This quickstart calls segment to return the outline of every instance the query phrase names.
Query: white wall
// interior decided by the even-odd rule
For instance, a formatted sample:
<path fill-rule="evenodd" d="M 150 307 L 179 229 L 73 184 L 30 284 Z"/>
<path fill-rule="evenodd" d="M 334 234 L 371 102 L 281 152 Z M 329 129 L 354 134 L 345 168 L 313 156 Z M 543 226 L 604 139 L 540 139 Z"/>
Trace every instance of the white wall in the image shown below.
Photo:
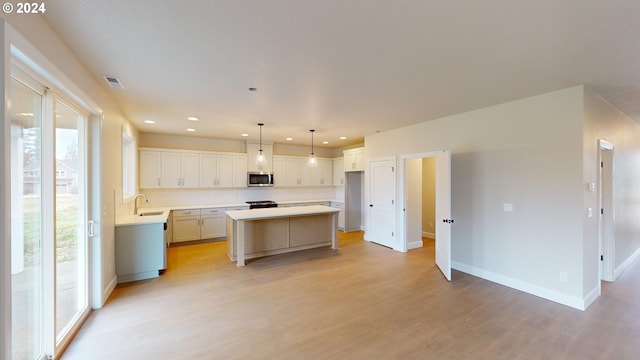
<path fill-rule="evenodd" d="M 587 87 L 584 98 L 583 180 L 585 188 L 588 183 L 597 183 L 598 175 L 598 140 L 603 139 L 614 145 L 614 170 L 615 174 L 614 195 L 615 266 L 617 275 L 623 271 L 628 261 L 638 254 L 640 247 L 640 125 L 623 115 Z M 586 295 L 598 288 L 599 283 L 598 266 L 599 257 L 598 244 L 598 215 L 591 218 L 585 217 L 584 226 L 584 270 L 585 274 L 584 285 Z M 591 208 L 598 209 L 598 192 L 584 191 L 583 209 Z"/>
<path fill-rule="evenodd" d="M 100 131 L 100 138 L 91 141 L 97 141 L 100 146 L 100 178 L 101 212 L 92 215 L 96 222 L 97 236 L 92 241 L 92 245 L 98 247 L 101 254 L 101 277 L 97 277 L 99 291 L 94 292 L 93 306 L 98 307 L 103 304 L 115 283 L 114 234 L 115 205 L 114 192 L 121 187 L 122 166 L 121 161 L 121 132 L 123 127 L 135 137 L 139 136 L 137 130 L 131 125 L 112 100 L 104 85 L 91 75 L 57 35 L 40 16 L 2 15 L 9 24 L 28 41 L 29 46 L 42 56 L 33 60 L 47 62 L 55 69 L 54 77 L 73 92 L 77 89 L 83 93 L 82 97 L 90 99 L 93 114 L 102 114 L 101 120 L 91 126 Z M 27 55 L 35 52 L 28 51 Z M 92 116 L 99 119 L 101 116 Z"/>
<path fill-rule="evenodd" d="M 415 154 L 445 149 L 452 151 L 452 216 L 455 222 L 452 228 L 452 260 L 458 269 L 578 308 L 583 304 L 582 214 L 583 200 L 582 159 L 582 117 L 583 87 L 575 87 L 372 135 L 365 137 L 366 158 Z M 513 203 L 514 212 L 503 212 L 503 203 Z M 560 273 L 566 273 L 566 282 L 561 281 Z"/>

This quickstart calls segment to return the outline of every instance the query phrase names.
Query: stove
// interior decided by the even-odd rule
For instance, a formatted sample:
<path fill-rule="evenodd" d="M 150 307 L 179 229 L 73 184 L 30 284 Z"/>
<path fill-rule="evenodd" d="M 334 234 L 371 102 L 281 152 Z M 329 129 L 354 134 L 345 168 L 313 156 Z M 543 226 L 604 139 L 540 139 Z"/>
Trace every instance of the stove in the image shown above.
<path fill-rule="evenodd" d="M 250 205 L 250 209 L 265 208 L 270 208 L 277 207 L 278 205 L 275 201 L 269 200 L 263 200 L 261 201 L 247 201 L 246 203 Z"/>

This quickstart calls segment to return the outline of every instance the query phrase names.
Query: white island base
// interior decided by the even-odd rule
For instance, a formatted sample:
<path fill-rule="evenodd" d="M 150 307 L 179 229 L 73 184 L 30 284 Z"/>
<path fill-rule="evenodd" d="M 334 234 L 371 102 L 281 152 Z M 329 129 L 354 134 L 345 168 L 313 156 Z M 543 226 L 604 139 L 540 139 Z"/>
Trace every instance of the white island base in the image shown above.
<path fill-rule="evenodd" d="M 308 206 L 227 211 L 227 235 L 228 255 L 232 261 L 237 261 L 237 266 L 245 266 L 245 260 L 265 256 L 290 252 L 331 245 L 334 250 L 338 248 L 337 238 L 338 220 L 339 209 L 326 206 L 317 205 L 315 206 Z"/>

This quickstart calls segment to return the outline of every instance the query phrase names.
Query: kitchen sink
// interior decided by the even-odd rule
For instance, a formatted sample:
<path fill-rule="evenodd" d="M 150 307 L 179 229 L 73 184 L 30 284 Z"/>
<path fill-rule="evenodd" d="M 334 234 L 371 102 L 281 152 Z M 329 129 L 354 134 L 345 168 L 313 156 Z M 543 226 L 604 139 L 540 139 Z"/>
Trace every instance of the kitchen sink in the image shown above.
<path fill-rule="evenodd" d="M 153 216 L 162 215 L 163 213 L 163 211 L 158 211 L 154 212 L 148 212 L 140 213 L 139 216 Z"/>

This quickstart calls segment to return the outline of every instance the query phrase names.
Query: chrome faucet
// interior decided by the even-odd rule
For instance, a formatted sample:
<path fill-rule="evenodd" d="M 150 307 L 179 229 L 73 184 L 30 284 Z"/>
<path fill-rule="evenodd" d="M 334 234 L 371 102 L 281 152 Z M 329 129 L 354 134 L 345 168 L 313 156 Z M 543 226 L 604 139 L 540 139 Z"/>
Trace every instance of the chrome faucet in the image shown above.
<path fill-rule="evenodd" d="M 137 200 L 139 197 L 143 197 L 145 201 L 145 203 L 149 203 L 148 199 L 145 194 L 140 193 L 140 194 L 135 195 L 134 200 L 134 215 L 138 215 L 138 211 Z"/>

